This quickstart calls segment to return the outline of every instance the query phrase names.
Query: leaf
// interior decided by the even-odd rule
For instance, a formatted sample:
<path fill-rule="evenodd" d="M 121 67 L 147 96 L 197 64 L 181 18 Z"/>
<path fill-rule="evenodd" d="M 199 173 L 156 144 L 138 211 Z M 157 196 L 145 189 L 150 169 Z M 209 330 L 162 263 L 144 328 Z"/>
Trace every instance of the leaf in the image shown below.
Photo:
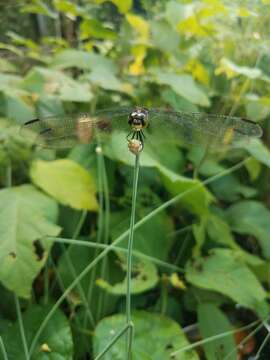
<path fill-rule="evenodd" d="M 58 70 L 74 67 L 84 70 L 93 70 L 97 68 L 104 69 L 108 68 L 114 73 L 118 70 L 112 61 L 104 56 L 80 50 L 71 49 L 67 49 L 59 52 L 53 57 L 50 66 Z"/>
<path fill-rule="evenodd" d="M 24 185 L 18 187 L 8 188 L 0 191 L 0 280 L 9 290 L 14 291 L 17 295 L 25 298 L 29 298 L 31 293 L 31 286 L 34 279 L 40 271 L 46 261 L 50 249 L 52 244 L 41 241 L 42 237 L 47 236 L 57 236 L 61 230 L 55 223 L 57 219 L 58 211 L 56 202 L 40 192 L 30 185 Z"/>
<path fill-rule="evenodd" d="M 179 194 L 185 191 L 189 191 L 187 196 L 184 196 L 181 200 L 181 204 L 183 204 L 192 211 L 200 215 L 208 211 L 208 206 L 212 198 L 212 197 L 206 188 L 200 185 L 200 181 L 181 176 L 164 166 L 163 163 L 168 167 L 168 162 L 172 160 L 175 156 L 178 167 L 181 160 L 175 153 L 176 151 L 179 153 L 178 149 L 172 144 L 167 144 L 162 148 L 159 143 L 158 146 L 146 143 L 140 159 L 140 166 L 151 167 L 157 168 L 162 177 L 164 184 L 170 193 L 174 195 Z M 125 133 L 119 132 L 117 133 L 113 133 L 109 143 L 107 143 L 103 149 L 105 154 L 112 159 L 116 159 L 130 166 L 134 166 L 134 155 L 127 150 L 127 145 Z M 197 190 L 191 191 L 193 187 Z M 168 152 L 164 152 L 165 147 Z"/>
<path fill-rule="evenodd" d="M 57 97 L 63 101 L 88 102 L 92 99 L 93 95 L 91 91 L 88 83 L 77 82 L 60 71 L 56 70 L 48 69 L 40 67 L 34 67 L 27 75 L 22 82 L 22 86 L 29 91 L 37 93 L 42 95 L 53 96 Z"/>
<path fill-rule="evenodd" d="M 73 343 L 71 331 L 69 324 L 66 318 L 60 310 L 56 310 L 43 330 L 39 338 L 31 358 L 34 360 L 73 360 Z M 27 311 L 23 315 L 22 321 L 23 323 L 25 336 L 28 346 L 30 345 L 43 320 L 51 309 L 51 306 L 42 307 L 37 305 L 31 305 Z M 4 333 L 1 334 L 7 353 L 9 359 L 24 360 L 25 358 L 25 354 L 21 338 L 21 334 L 18 321 L 12 325 L 6 328 Z"/>
<path fill-rule="evenodd" d="M 268 312 L 266 303 L 265 302 L 266 294 L 263 288 L 255 276 L 241 260 L 239 257 L 238 253 L 227 249 L 214 249 L 208 256 L 195 259 L 189 262 L 186 271 L 186 277 L 187 281 L 200 288 L 216 291 L 225 295 L 241 305 L 255 311 L 261 316 L 265 316 Z"/>
<path fill-rule="evenodd" d="M 198 306 L 198 313 L 199 327 L 200 333 L 204 339 L 210 338 L 210 337 L 231 331 L 233 330 L 232 326 L 225 315 L 216 305 L 209 303 L 200 303 Z M 219 360 L 225 359 L 227 354 L 231 353 L 230 360 L 237 360 L 237 352 L 232 350 L 236 349 L 236 345 L 233 334 L 231 334 L 209 342 L 203 344 L 203 346 L 207 360 L 212 360 L 214 359 Z"/>
<path fill-rule="evenodd" d="M 230 60 L 226 58 L 222 58 L 220 61 L 220 66 L 216 69 L 215 74 L 218 75 L 225 73 L 228 78 L 230 79 L 239 75 L 242 75 L 250 79 L 262 78 L 262 71 L 258 68 L 252 68 L 244 66 L 239 66 L 234 63 Z"/>
<path fill-rule="evenodd" d="M 187 178 L 177 174 L 164 167 L 160 165 L 158 169 L 159 169 L 162 175 L 164 184 L 168 191 L 174 196 L 187 192 L 187 194 L 183 196 L 179 202 L 182 205 L 187 208 L 192 212 L 200 216 L 207 215 L 208 211 L 208 205 L 212 202 L 214 198 L 210 192 L 205 188 L 199 180 Z"/>
<path fill-rule="evenodd" d="M 242 234 L 248 234 L 252 235 L 256 237 L 261 247 L 263 255 L 266 259 L 270 259 L 270 212 L 262 203 L 255 201 L 241 201 L 226 210 L 226 218 L 230 225 L 233 231 Z"/>
<path fill-rule="evenodd" d="M 167 22 L 163 20 L 162 21 L 158 20 L 160 21 L 150 21 L 151 40 L 154 46 L 165 52 L 172 52 L 178 49 L 179 41 L 180 41 L 179 37 L 177 33 Z"/>
<path fill-rule="evenodd" d="M 138 37 L 137 41 L 140 43 L 147 43 L 150 33 L 150 27 L 148 22 L 141 17 L 136 15 L 131 14 L 127 14 L 126 17 L 127 20 L 130 25 L 131 25 L 138 35 Z"/>
<path fill-rule="evenodd" d="M 198 86 L 190 75 L 183 74 L 181 75 L 174 73 L 158 70 L 154 70 L 154 74 L 160 84 L 169 85 L 176 93 L 192 103 L 203 106 L 209 106 L 210 104 L 209 100 L 207 96 L 202 89 Z"/>
<path fill-rule="evenodd" d="M 98 4 L 101 4 L 107 1 L 111 1 L 118 8 L 119 12 L 123 13 L 127 13 L 132 7 L 133 0 L 96 0 L 94 1 Z"/>
<path fill-rule="evenodd" d="M 150 313 L 143 311 L 137 311 L 132 314 L 132 319 L 135 328 L 132 355 L 132 360 L 162 360 L 169 359 L 171 353 L 189 344 L 183 331 L 177 323 L 171 319 L 159 314 Z M 97 326 L 95 330 L 94 341 L 94 353 L 96 357 L 106 346 L 117 333 L 125 326 L 126 322 L 125 316 L 121 314 L 117 314 L 102 320 Z M 104 360 L 112 360 L 125 359 L 126 350 L 125 343 L 125 336 L 124 334 L 104 356 Z M 198 360 L 198 354 L 194 351 L 187 351 L 175 356 L 174 360 Z"/>
<path fill-rule="evenodd" d="M 229 201 L 236 201 L 243 197 L 247 198 L 255 196 L 257 194 L 257 190 L 255 187 L 251 187 L 240 183 L 239 179 L 233 174 L 229 174 L 227 175 L 222 177 L 217 180 L 211 184 L 211 188 L 216 196 L 220 199 L 228 202 Z"/>
<path fill-rule="evenodd" d="M 131 294 L 139 294 L 151 289 L 157 285 L 159 279 L 155 265 L 148 261 L 143 261 L 141 260 L 134 263 L 133 262 L 132 271 L 133 274 L 131 282 Z M 116 295 L 125 295 L 127 290 L 127 278 L 125 277 L 123 281 L 115 283 L 112 285 L 107 281 L 101 278 L 96 281 L 96 284 L 111 294 Z"/>
<path fill-rule="evenodd" d="M 65 205 L 68 205 L 76 209 L 85 209 L 93 211 L 97 210 L 98 206 L 95 194 L 96 191 L 94 183 L 89 173 L 82 167 L 74 161 L 67 159 L 61 159 L 49 162 L 40 160 L 35 161 L 32 165 L 30 174 L 34 183 L 61 203 Z"/>
<path fill-rule="evenodd" d="M 256 139 L 254 138 L 249 140 L 248 144 L 244 144 L 244 146 L 243 146 L 250 155 L 251 155 L 260 162 L 268 167 L 270 167 L 270 152 L 268 148 L 264 145 L 260 139 Z"/>
<path fill-rule="evenodd" d="M 261 170 L 262 167 L 260 162 L 256 159 L 252 157 L 247 160 L 249 161 L 246 161 L 245 166 L 249 174 L 251 180 L 254 181 L 257 179 L 260 174 Z"/>
<path fill-rule="evenodd" d="M 109 28 L 104 27 L 103 24 L 96 19 L 84 19 L 80 24 L 80 39 L 83 40 L 87 39 L 90 37 L 94 37 L 100 39 L 116 40 L 117 35 L 114 31 Z"/>
<path fill-rule="evenodd" d="M 134 250 L 140 251 L 142 253 L 165 261 L 167 258 L 173 242 L 173 238 L 167 235 L 173 231 L 172 221 L 169 216 L 164 212 L 158 214 L 144 224 L 138 229 L 136 231 L 134 235 Z M 129 228 L 130 216 L 130 212 L 124 211 L 119 212 L 114 212 L 111 217 L 111 233 L 113 240 L 119 236 Z M 119 244 L 120 247 L 127 248 L 128 244 L 128 237 Z M 140 209 L 140 216 L 142 217 L 146 214 L 146 210 Z M 123 253 L 117 252 L 118 256 L 124 259 Z"/>

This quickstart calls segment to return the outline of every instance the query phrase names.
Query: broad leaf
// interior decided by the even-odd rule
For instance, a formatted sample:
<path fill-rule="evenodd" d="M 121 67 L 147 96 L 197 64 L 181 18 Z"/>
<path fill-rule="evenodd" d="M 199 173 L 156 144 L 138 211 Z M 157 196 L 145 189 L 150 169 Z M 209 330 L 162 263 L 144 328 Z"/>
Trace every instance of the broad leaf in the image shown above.
<path fill-rule="evenodd" d="M 31 177 L 34 183 L 63 204 L 68 205 L 76 209 L 84 209 L 96 211 L 98 207 L 97 201 L 95 195 L 95 191 L 96 191 L 93 179 L 87 171 L 77 163 L 68 159 L 61 159 L 48 162 L 46 161 L 38 160 L 33 163 L 31 170 Z"/>
<path fill-rule="evenodd" d="M 175 73 L 171 73 L 159 70 L 154 72 L 155 77 L 156 75 L 157 81 L 161 84 L 168 85 L 179 95 L 191 102 L 191 103 L 203 106 L 210 106 L 209 100 L 207 96 L 195 82 L 191 76 L 186 74 L 180 75 Z"/>
<path fill-rule="evenodd" d="M 232 250 L 222 249 L 214 249 L 208 256 L 195 259 L 189 262 L 186 271 L 186 277 L 189 282 L 198 287 L 219 292 L 229 297 L 233 300 L 241 305 L 253 310 L 262 316 L 265 316 L 267 312 L 267 307 L 265 302 L 266 294 L 256 277 L 242 261 L 238 253 Z"/>
<path fill-rule="evenodd" d="M 30 297 L 32 282 L 43 266 L 48 256 L 52 243 L 46 243 L 41 240 L 45 235 L 54 236 L 59 235 L 60 229 L 55 223 L 57 219 L 58 211 L 56 202 L 29 185 L 23 185 L 23 186 L 5 189 L 0 191 L 0 276 L 0 281 L 9 289 L 14 292 L 19 296 L 26 298 Z"/>
<path fill-rule="evenodd" d="M 270 258 L 270 212 L 262 203 L 255 201 L 241 201 L 236 204 L 231 206 L 226 212 L 226 217 L 231 226 L 232 230 L 237 232 L 241 234 L 248 234 L 252 235 L 256 237 L 261 247 L 264 256 L 268 259 Z"/>
<path fill-rule="evenodd" d="M 140 159 L 140 166 L 151 167 L 157 168 L 161 175 L 165 186 L 171 194 L 176 195 L 188 191 L 188 194 L 181 199 L 181 204 L 189 208 L 193 212 L 200 215 L 208 211 L 208 205 L 213 198 L 207 190 L 199 181 L 181 176 L 162 165 L 163 162 L 167 166 L 174 158 L 173 169 L 177 163 L 179 168 L 180 163 L 182 160 L 176 147 L 172 144 L 166 144 L 162 147 L 146 143 Z M 104 148 L 104 152 L 109 158 L 116 159 L 128 165 L 134 166 L 135 159 L 134 155 L 129 152 L 127 148 L 127 144 L 125 134 L 120 132 L 118 133 L 113 133 L 111 140 Z"/>
<path fill-rule="evenodd" d="M 201 303 L 198 307 L 198 316 L 200 333 L 204 340 L 220 334 L 228 332 L 233 330 L 233 329 L 229 321 L 225 315 L 216 305 L 209 303 Z M 225 359 L 228 354 L 232 351 L 232 353 L 229 358 L 232 360 L 237 360 L 237 352 L 233 351 L 236 347 L 236 345 L 233 334 L 231 334 L 212 341 L 208 342 L 203 345 L 207 360 L 220 359 L 220 360 Z"/>
<path fill-rule="evenodd" d="M 56 70 L 39 67 L 35 67 L 30 71 L 22 82 L 22 86 L 29 91 L 36 92 L 41 95 L 54 96 L 63 101 L 88 102 L 92 99 L 93 95 L 91 91 L 88 83 L 84 82 L 79 82 L 71 78 L 60 71 Z"/>
<path fill-rule="evenodd" d="M 158 276 L 156 266 L 150 262 L 141 260 L 139 261 L 133 262 L 132 271 L 133 274 L 131 282 L 131 294 L 139 294 L 152 288 L 158 283 Z M 116 295 L 125 295 L 127 290 L 127 278 L 125 277 L 123 281 L 116 283 L 112 285 L 107 281 L 101 278 L 97 280 L 97 284 L 102 288 L 107 291 L 111 294 Z"/>
<path fill-rule="evenodd" d="M 40 336 L 31 358 L 34 360 L 73 360 L 73 343 L 71 331 L 69 324 L 66 318 L 60 310 L 57 310 L 46 325 Z M 29 348 L 33 339 L 42 322 L 51 308 L 51 306 L 43 307 L 35 305 L 31 305 L 28 310 L 24 313 L 22 318 L 25 336 Z M 7 353 L 9 359 L 24 360 L 25 356 L 24 350 L 21 338 L 20 328 L 18 322 L 6 328 L 3 334 L 1 334 Z"/>
<path fill-rule="evenodd" d="M 148 221 L 135 231 L 133 248 L 138 251 L 146 255 L 154 257 L 165 261 L 167 258 L 173 242 L 173 237 L 168 236 L 173 230 L 172 222 L 168 215 L 164 212 L 158 214 Z M 130 211 L 123 211 L 121 212 L 114 212 L 111 217 L 111 231 L 112 239 L 115 239 L 128 229 L 130 224 Z M 118 246 L 127 248 L 128 238 L 127 238 Z M 143 217 L 148 213 L 140 209 L 140 216 Z M 117 252 L 119 257 L 124 258 L 124 254 L 121 252 Z"/>
<path fill-rule="evenodd" d="M 149 313 L 144 311 L 133 312 L 132 319 L 135 328 L 132 355 L 132 360 L 160 360 L 171 359 L 170 354 L 179 349 L 189 344 L 183 331 L 177 323 L 171 319 L 158 314 Z M 117 333 L 125 326 L 126 320 L 124 315 L 118 314 L 104 319 L 99 323 L 95 330 L 94 341 L 94 353 L 96 357 L 106 346 Z M 124 334 L 114 345 L 111 350 L 104 355 L 104 360 L 112 360 L 125 359 L 126 350 L 125 343 L 126 336 Z M 199 358 L 195 351 L 188 351 L 174 356 L 174 360 L 198 360 Z"/>
<path fill-rule="evenodd" d="M 260 162 L 265 165 L 269 167 L 270 167 L 270 152 L 268 148 L 264 145 L 260 139 L 257 139 L 253 138 L 255 139 L 250 139 L 250 141 L 246 144 L 244 146 L 245 148 L 249 153 L 251 155 Z"/>

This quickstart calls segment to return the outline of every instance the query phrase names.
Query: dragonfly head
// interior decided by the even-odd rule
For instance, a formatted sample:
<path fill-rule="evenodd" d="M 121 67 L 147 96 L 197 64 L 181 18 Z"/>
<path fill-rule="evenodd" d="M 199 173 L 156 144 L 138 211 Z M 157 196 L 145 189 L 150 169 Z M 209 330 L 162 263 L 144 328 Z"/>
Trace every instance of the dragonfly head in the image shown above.
<path fill-rule="evenodd" d="M 128 122 L 134 131 L 139 131 L 143 129 L 147 126 L 148 113 L 147 109 L 143 108 L 137 108 L 129 114 L 129 117 Z"/>

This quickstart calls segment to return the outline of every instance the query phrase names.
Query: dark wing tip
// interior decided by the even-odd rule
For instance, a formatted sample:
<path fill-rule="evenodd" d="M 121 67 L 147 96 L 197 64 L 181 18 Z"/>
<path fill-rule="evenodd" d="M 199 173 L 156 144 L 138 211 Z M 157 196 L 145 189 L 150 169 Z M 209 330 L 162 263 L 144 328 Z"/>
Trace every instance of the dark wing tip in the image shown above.
<path fill-rule="evenodd" d="M 26 126 L 40 121 L 40 119 L 36 118 L 31 120 L 30 120 L 24 123 L 23 126 Z"/>

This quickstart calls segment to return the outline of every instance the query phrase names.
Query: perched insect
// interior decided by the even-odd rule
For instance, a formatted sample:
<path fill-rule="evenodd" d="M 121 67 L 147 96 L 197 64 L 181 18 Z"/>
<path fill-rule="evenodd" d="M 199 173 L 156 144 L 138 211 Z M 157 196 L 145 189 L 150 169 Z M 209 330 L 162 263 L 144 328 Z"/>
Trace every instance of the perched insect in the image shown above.
<path fill-rule="evenodd" d="M 263 131 L 259 125 L 247 119 L 229 116 L 199 113 L 178 112 L 170 110 L 139 107 L 133 108 L 120 108 L 112 111 L 106 110 L 100 111 L 93 115 L 85 114 L 78 114 L 54 116 L 45 118 L 39 118 L 28 121 L 21 127 L 21 133 L 27 136 L 32 136 L 34 141 L 38 144 L 46 147 L 59 148 L 68 148 L 73 146 L 78 143 L 86 143 L 107 141 L 108 137 L 115 131 L 125 133 L 127 140 L 136 140 L 140 141 L 143 147 L 146 142 L 164 143 L 172 141 L 178 143 L 189 143 L 199 145 L 208 145 L 218 148 L 237 145 L 240 141 L 247 140 L 252 137 L 260 137 Z"/>

